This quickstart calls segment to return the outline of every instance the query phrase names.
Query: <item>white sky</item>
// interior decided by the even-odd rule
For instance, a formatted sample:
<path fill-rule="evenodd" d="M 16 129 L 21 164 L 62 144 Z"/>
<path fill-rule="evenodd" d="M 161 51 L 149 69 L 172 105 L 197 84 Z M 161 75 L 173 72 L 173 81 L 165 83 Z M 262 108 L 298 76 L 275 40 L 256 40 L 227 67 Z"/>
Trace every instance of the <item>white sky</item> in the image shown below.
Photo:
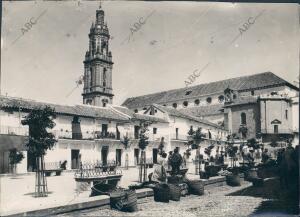
<path fill-rule="evenodd" d="M 108 24 L 110 32 L 113 37 L 110 43 L 114 63 L 113 74 L 113 80 L 114 104 L 120 104 L 128 97 L 146 94 L 166 90 L 185 87 L 184 82 L 193 71 L 201 68 L 210 63 L 193 85 L 234 77 L 270 71 L 291 82 L 296 81 L 299 71 L 299 14 L 297 4 L 248 4 L 183 2 L 129 2 L 107 1 L 102 4 L 105 11 L 105 19 Z M 81 96 L 82 86 L 78 87 L 68 98 L 67 96 L 76 85 L 75 80 L 83 74 L 83 62 L 85 53 L 88 47 L 88 35 L 91 24 L 95 19 L 95 13 L 100 3 L 93 1 L 75 2 L 11 2 L 5 1 L 3 5 L 1 51 L 2 94 L 64 104 L 79 104 L 83 101 Z M 154 13 L 133 37 L 133 41 L 120 44 L 130 35 L 130 27 L 142 17 L 144 18 L 154 10 Z M 248 30 L 230 46 L 230 42 L 239 34 L 239 27 L 251 17 L 255 17 L 264 10 L 263 13 Z M 45 10 L 45 14 L 38 20 L 36 24 L 13 44 L 11 43 L 22 34 L 21 29 L 32 18 L 36 18 Z"/>

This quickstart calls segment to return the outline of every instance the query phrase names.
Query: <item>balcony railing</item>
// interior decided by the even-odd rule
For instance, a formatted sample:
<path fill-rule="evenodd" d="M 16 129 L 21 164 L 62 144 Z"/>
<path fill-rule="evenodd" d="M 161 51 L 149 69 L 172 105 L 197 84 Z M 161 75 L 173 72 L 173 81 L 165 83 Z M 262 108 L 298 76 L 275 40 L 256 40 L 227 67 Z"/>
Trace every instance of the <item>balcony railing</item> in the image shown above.
<path fill-rule="evenodd" d="M 28 127 L 18 127 L 4 126 L 0 126 L 0 134 L 12 135 L 16 135 L 27 136 L 29 135 L 29 131 Z"/>
<path fill-rule="evenodd" d="M 265 129 L 261 129 L 261 133 L 264 134 L 293 134 L 293 130 L 291 129 L 278 129 L 278 131 L 274 131 L 274 128 L 267 128 Z"/>
<path fill-rule="evenodd" d="M 149 140 L 150 141 L 161 141 L 161 139 L 163 136 L 166 141 L 168 137 L 168 135 L 158 134 L 160 133 L 156 134 L 150 133 L 148 134 Z M 139 139 L 139 135 L 132 132 L 128 132 L 130 133 L 127 133 L 127 135 L 129 138 L 129 139 L 133 140 L 137 140 Z M 123 138 L 122 136 L 121 138 Z"/>
<path fill-rule="evenodd" d="M 171 140 L 178 140 L 187 141 L 188 139 L 188 135 L 180 134 L 171 134 Z M 226 138 L 222 138 L 219 136 L 216 137 L 212 136 L 212 138 L 208 138 L 208 134 L 204 134 L 207 135 L 202 139 L 209 141 L 224 141 L 222 142 L 226 141 Z"/>
<path fill-rule="evenodd" d="M 171 134 L 171 140 L 187 140 L 188 139 L 187 135 L 181 134 Z"/>
<path fill-rule="evenodd" d="M 100 132 L 102 131 L 89 132 L 75 133 L 71 131 L 52 131 L 52 132 L 57 138 L 62 139 L 68 139 L 83 140 L 87 140 L 102 139 L 106 139 L 119 140 L 120 139 L 116 133 L 112 132 Z"/>

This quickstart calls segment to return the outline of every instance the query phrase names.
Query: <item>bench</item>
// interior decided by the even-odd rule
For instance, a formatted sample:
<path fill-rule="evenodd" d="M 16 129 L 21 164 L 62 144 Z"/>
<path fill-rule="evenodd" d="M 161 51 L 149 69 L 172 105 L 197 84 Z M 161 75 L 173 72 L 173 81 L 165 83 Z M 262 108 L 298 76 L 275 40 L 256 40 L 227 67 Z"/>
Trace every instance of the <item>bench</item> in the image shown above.
<path fill-rule="evenodd" d="M 44 170 L 45 176 L 51 176 L 52 173 L 55 173 L 56 176 L 60 176 L 61 175 L 62 169 L 58 168 L 60 169 L 46 169 Z"/>
<path fill-rule="evenodd" d="M 56 176 L 60 176 L 63 169 L 60 167 L 60 163 L 58 162 L 49 162 L 45 163 L 45 165 L 44 172 L 45 176 L 51 176 L 51 174 L 55 173 Z"/>

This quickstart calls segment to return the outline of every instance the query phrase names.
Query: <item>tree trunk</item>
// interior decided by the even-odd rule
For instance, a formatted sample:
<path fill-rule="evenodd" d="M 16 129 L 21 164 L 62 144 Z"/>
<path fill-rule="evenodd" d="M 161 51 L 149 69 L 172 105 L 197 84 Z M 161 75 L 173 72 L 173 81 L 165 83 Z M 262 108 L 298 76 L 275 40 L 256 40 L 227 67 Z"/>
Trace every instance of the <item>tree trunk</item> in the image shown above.
<path fill-rule="evenodd" d="M 38 197 L 46 197 L 48 192 L 47 185 L 47 183 L 44 171 L 44 156 L 40 156 L 42 157 L 36 157 L 36 175 L 35 192 L 35 196 Z"/>
<path fill-rule="evenodd" d="M 144 150 L 142 150 L 141 153 L 140 163 L 139 174 L 139 182 L 143 182 L 147 180 L 147 176 L 146 161 L 146 154 Z"/>
<path fill-rule="evenodd" d="M 128 170 L 129 168 L 129 160 L 128 157 L 129 159 L 128 154 L 128 150 L 126 150 L 125 161 L 125 169 Z"/>
<path fill-rule="evenodd" d="M 143 181 L 144 183 L 147 179 L 147 172 L 146 159 L 146 153 L 144 150 L 144 168 L 143 177 Z"/>

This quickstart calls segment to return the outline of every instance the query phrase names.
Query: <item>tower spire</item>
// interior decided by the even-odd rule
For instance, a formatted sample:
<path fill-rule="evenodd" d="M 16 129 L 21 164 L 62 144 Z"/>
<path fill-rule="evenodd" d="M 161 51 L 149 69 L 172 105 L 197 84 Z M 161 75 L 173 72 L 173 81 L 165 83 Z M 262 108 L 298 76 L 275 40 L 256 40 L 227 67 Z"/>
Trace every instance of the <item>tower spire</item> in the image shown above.
<path fill-rule="evenodd" d="M 112 104 L 113 97 L 112 84 L 112 67 L 113 65 L 111 52 L 109 48 L 110 37 L 108 28 L 106 23 L 104 20 L 104 11 L 102 8 L 102 0 L 99 3 L 99 8 L 96 9 L 96 23 L 93 22 L 91 28 L 89 35 L 89 49 L 85 56 L 84 63 L 84 86 L 82 95 L 84 104 L 89 104 L 97 106 L 101 106 L 105 107 L 107 103 Z"/>

